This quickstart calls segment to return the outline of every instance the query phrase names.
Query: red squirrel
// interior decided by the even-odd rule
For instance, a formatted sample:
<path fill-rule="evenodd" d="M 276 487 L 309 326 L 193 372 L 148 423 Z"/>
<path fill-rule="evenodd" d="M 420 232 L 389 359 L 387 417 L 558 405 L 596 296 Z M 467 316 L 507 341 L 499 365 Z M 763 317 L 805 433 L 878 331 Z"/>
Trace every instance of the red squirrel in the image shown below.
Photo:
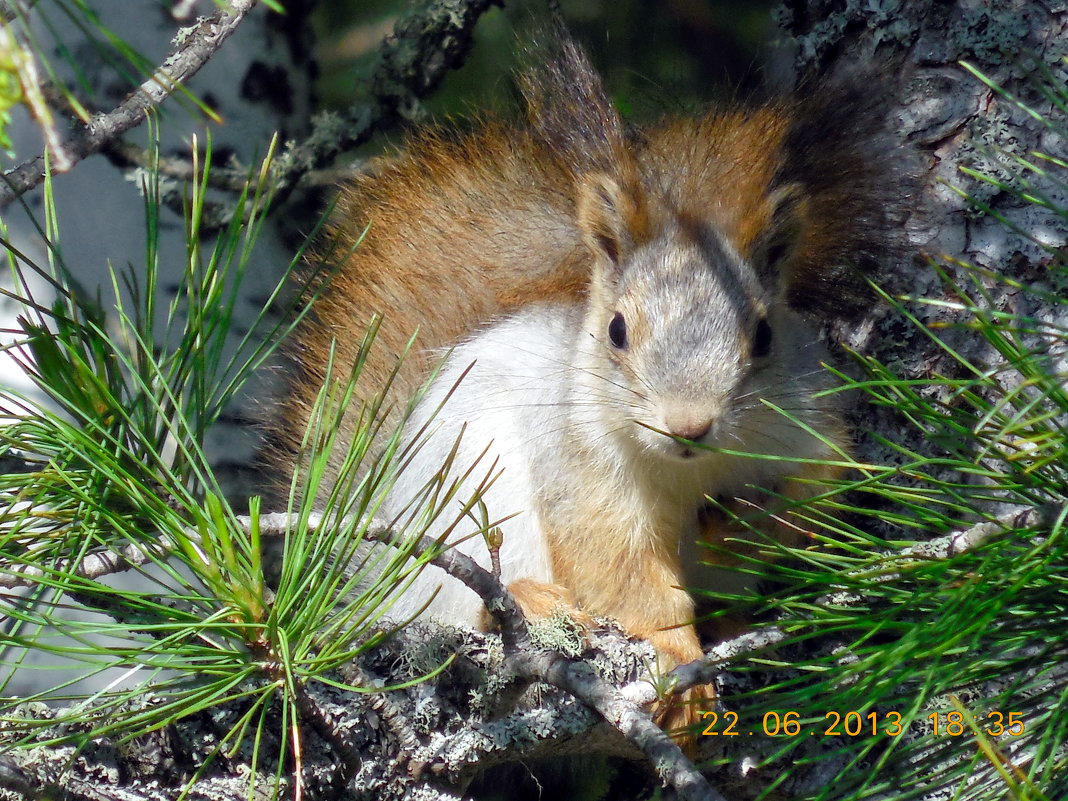
<path fill-rule="evenodd" d="M 829 385 L 822 346 L 800 312 L 855 304 L 856 285 L 843 265 L 877 259 L 886 228 L 877 159 L 884 133 L 877 106 L 858 84 L 830 84 L 794 98 L 627 127 L 607 98 L 599 77 L 577 45 L 561 34 L 550 59 L 521 77 L 528 118 L 519 124 L 486 119 L 464 134 L 428 127 L 341 190 L 328 238 L 345 257 L 289 346 L 290 382 L 270 431 L 276 465 L 290 472 L 331 352 L 337 365 L 353 362 L 372 316 L 383 318 L 344 424 L 350 437 L 363 405 L 396 373 L 388 395 L 393 420 L 449 348 L 444 365 L 404 429 L 409 439 L 430 420 L 433 432 L 406 468 L 380 511 L 386 518 L 399 513 L 460 441 L 455 461 L 457 476 L 476 462 L 471 487 L 491 470 L 500 473 L 483 498 L 491 520 L 502 518 L 501 576 L 528 615 L 547 615 L 559 604 L 578 614 L 615 618 L 629 632 L 654 644 L 664 669 L 702 657 L 689 587 L 708 586 L 702 563 L 717 556 L 700 543 L 720 544 L 739 533 L 702 513 L 707 498 L 751 498 L 757 486 L 792 500 L 819 493 L 851 441 L 835 402 L 818 393 Z M 481 602 L 471 589 L 428 567 L 398 600 L 394 615 L 417 613 L 475 626 L 482 620 Z M 664 718 L 665 726 L 691 723 L 714 695 L 706 685 L 692 689 Z M 780 516 L 762 524 L 777 540 L 797 539 L 797 527 Z M 457 545 L 488 567 L 487 543 L 476 535 Z M 397 364 L 416 329 L 416 351 Z M 450 542 L 478 529 L 457 527 Z"/>

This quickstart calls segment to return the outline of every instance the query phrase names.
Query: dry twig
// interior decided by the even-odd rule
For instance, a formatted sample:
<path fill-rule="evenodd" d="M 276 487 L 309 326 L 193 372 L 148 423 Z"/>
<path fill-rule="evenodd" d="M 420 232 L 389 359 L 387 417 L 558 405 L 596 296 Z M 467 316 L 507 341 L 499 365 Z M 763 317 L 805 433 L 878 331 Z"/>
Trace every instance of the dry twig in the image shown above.
<path fill-rule="evenodd" d="M 157 106 L 197 72 L 233 33 L 255 5 L 258 0 L 230 0 L 228 5 L 219 9 L 212 17 L 200 21 L 159 67 L 154 74 L 112 111 L 95 117 L 88 125 L 80 127 L 63 145 L 68 161 L 68 169 L 90 155 L 100 150 L 104 145 L 142 122 L 149 110 Z M 45 155 L 4 172 L 0 193 L 0 208 L 41 183 L 45 176 Z"/>

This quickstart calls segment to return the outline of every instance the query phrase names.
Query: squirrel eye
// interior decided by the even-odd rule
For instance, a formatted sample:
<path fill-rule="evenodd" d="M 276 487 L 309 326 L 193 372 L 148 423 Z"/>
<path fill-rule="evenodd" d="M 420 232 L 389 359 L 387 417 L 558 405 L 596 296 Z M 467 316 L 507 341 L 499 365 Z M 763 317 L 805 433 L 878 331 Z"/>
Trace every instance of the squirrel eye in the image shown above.
<path fill-rule="evenodd" d="M 777 269 L 784 260 L 788 252 L 788 248 L 786 244 L 778 243 L 773 245 L 768 249 L 766 257 L 768 267 Z"/>
<path fill-rule="evenodd" d="M 761 318 L 758 322 L 754 334 L 752 344 L 752 356 L 756 358 L 766 357 L 769 353 L 771 348 L 773 333 L 772 329 L 766 318 Z"/>
<path fill-rule="evenodd" d="M 626 347 L 627 343 L 627 333 L 626 324 L 623 315 L 617 311 L 613 317 L 608 327 L 608 334 L 612 345 L 618 349 L 622 349 Z"/>

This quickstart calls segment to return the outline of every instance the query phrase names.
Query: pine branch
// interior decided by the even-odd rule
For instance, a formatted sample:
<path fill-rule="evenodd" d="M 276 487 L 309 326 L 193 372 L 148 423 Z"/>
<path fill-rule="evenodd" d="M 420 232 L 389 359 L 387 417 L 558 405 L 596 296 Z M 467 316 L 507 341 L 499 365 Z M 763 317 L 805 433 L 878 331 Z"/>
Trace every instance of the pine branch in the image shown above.
<path fill-rule="evenodd" d="M 650 716 L 608 682 L 596 675 L 585 661 L 540 649 L 531 639 L 526 621 L 511 595 L 498 579 L 460 551 L 449 549 L 435 556 L 431 562 L 462 582 L 479 595 L 499 626 L 507 655 L 506 662 L 515 675 L 529 681 L 543 681 L 563 689 L 591 707 L 646 755 L 662 780 L 675 788 L 683 799 L 722 801 L 722 796 L 712 789 L 679 748 L 652 720 Z M 133 543 L 117 554 L 95 554 L 78 565 L 63 565 L 62 569 L 93 578 L 142 564 L 156 558 L 172 544 L 162 537 L 151 547 Z M 259 517 L 260 533 L 266 537 L 284 535 L 292 521 L 286 513 L 272 513 Z M 0 577 L 0 586 L 28 586 L 45 572 L 38 568 L 24 568 Z M 393 538 L 390 529 L 382 524 L 371 524 L 365 535 L 367 539 L 387 543 Z M 332 740 L 329 727 L 322 715 L 312 714 L 312 722 L 323 737 Z M 311 529 L 342 521 L 313 514 L 308 522 Z M 340 751 L 352 771 L 356 758 L 342 741 Z M 419 546 L 424 553 L 440 547 L 427 537 Z M 248 531 L 251 524 L 249 516 L 239 516 L 236 521 Z M 305 697 L 302 712 L 313 712 L 318 709 Z M 195 537 L 196 533 L 190 529 L 188 536 Z"/>
<path fill-rule="evenodd" d="M 879 555 L 890 564 L 906 564 L 910 562 L 946 560 L 977 549 L 998 536 L 1029 526 L 1044 528 L 1051 526 L 1061 509 L 1053 504 L 1038 508 L 1025 507 L 1003 514 L 995 520 L 985 521 L 965 530 L 911 546 L 898 552 L 884 551 Z M 745 656 L 778 646 L 788 639 L 789 633 L 778 626 L 768 626 L 722 642 L 711 648 L 703 658 L 677 667 L 668 674 L 673 692 L 680 692 L 693 686 L 710 682 L 730 664 Z M 812 602 L 814 606 L 831 607 L 857 606 L 870 600 L 865 594 L 848 591 L 823 594 Z M 625 696 L 640 704 L 646 704 L 656 700 L 655 690 L 646 682 L 638 681 L 621 689 Z M 845 576 L 865 575 L 871 583 L 887 583 L 899 579 L 901 575 L 898 571 L 887 571 L 872 575 L 870 566 L 861 570 L 846 572 Z"/>
<path fill-rule="evenodd" d="M 112 111 L 95 117 L 88 125 L 80 127 L 63 145 L 67 170 L 117 137 L 141 123 L 147 114 L 187 81 L 210 59 L 233 33 L 256 4 L 257 0 L 230 0 L 228 7 L 222 8 L 211 17 L 201 21 L 179 38 L 179 43 L 151 77 Z M 45 179 L 46 156 L 42 155 L 4 173 L 0 193 L 0 209 Z M 52 169 L 62 171 L 53 160 Z"/>
<path fill-rule="evenodd" d="M 527 681 L 544 681 L 567 692 L 590 707 L 647 756 L 664 782 L 676 788 L 683 798 L 720 799 L 719 794 L 709 786 L 673 742 L 654 724 L 643 708 L 657 700 L 655 690 L 648 681 L 636 681 L 619 689 L 593 673 L 587 661 L 544 650 L 532 642 L 524 617 L 499 579 L 459 551 L 447 550 L 433 557 L 433 563 L 477 592 L 498 623 L 505 646 L 507 668 L 514 676 Z M 886 559 L 899 564 L 918 559 L 931 560 L 945 559 L 975 549 L 999 535 L 1029 524 L 1045 525 L 1053 521 L 1057 509 L 1016 510 L 993 521 L 894 553 L 884 553 Z M 706 658 L 677 668 L 670 674 L 675 692 L 713 679 L 726 665 L 746 655 L 781 644 L 789 635 L 777 626 L 741 635 L 711 648 Z M 173 546 L 163 538 L 151 547 L 134 543 L 114 554 L 93 554 L 82 561 L 72 572 L 91 579 L 157 559 Z M 300 709 L 322 738 L 344 758 L 350 773 L 358 769 L 358 760 L 342 730 L 334 728 L 314 699 L 304 695 Z M 374 703 L 399 741 L 411 744 L 415 736 L 397 708 L 382 706 L 390 700 L 381 694 Z M 281 537 L 293 521 L 286 513 L 273 513 L 259 517 L 261 536 Z M 44 572 L 26 567 L 0 577 L 0 587 L 28 586 Z M 824 594 L 816 603 L 836 606 L 858 604 L 865 600 L 861 593 L 843 592 Z M 393 535 L 386 525 L 372 523 L 366 535 L 368 539 L 388 543 Z M 308 525 L 313 529 L 341 521 L 314 515 Z M 893 581 L 899 574 L 891 570 L 872 579 L 881 582 Z M 248 530 L 252 519 L 240 515 L 235 522 Z M 436 550 L 439 546 L 427 539 L 420 548 Z M 69 571 L 74 565 L 61 565 L 57 569 Z"/>
<path fill-rule="evenodd" d="M 645 754 L 663 781 L 676 789 L 682 799 L 723 800 L 694 767 L 679 748 L 652 720 L 650 716 L 624 697 L 615 687 L 594 673 L 586 662 L 542 649 L 532 642 L 526 621 L 511 595 L 496 577 L 464 553 L 451 548 L 435 556 L 431 562 L 476 592 L 499 626 L 509 665 L 518 676 L 535 681 L 545 681 L 570 693 L 593 708 Z M 260 517 L 260 533 L 265 536 L 285 534 L 291 520 L 286 513 L 273 513 Z M 390 533 L 385 526 L 377 526 L 367 537 L 382 542 L 390 542 Z M 425 537 L 418 548 L 423 552 L 437 550 L 439 545 Z M 312 524 L 324 522 L 320 518 Z"/>

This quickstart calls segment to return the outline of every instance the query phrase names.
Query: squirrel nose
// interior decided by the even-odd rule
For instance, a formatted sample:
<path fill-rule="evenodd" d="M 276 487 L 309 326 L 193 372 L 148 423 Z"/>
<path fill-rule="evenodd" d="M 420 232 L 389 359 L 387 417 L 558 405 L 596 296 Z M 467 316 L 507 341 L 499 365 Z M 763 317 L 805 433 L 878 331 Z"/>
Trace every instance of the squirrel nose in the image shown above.
<path fill-rule="evenodd" d="M 709 418 L 680 418 L 665 420 L 667 430 L 671 435 L 694 441 L 698 441 L 707 434 L 712 427 L 714 421 Z"/>

